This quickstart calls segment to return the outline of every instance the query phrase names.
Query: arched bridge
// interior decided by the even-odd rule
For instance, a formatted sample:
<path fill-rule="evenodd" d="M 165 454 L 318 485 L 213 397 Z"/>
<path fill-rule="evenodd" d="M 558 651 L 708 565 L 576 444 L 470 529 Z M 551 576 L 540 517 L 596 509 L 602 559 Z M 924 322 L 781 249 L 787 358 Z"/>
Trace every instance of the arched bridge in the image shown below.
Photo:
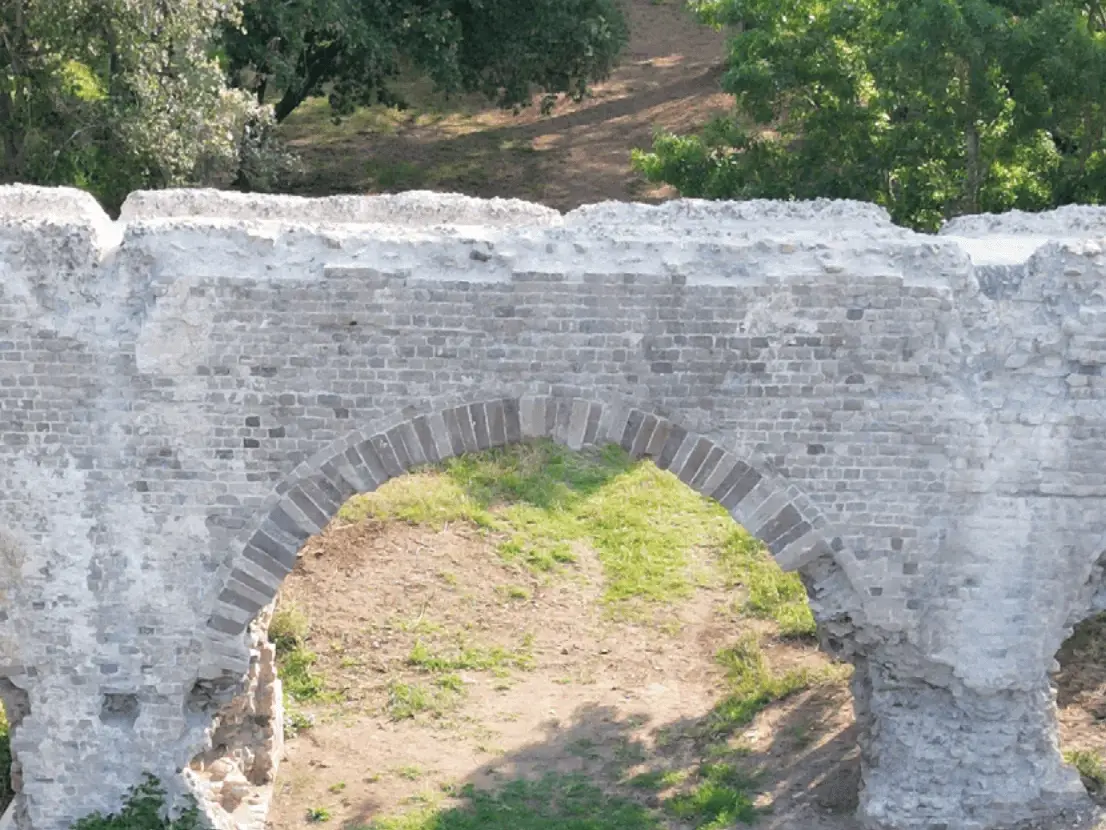
<path fill-rule="evenodd" d="M 1079 777 L 1058 758 L 1048 672 L 1070 627 L 1106 604 L 1106 258 L 1106 212 L 1086 208 L 958 221 L 934 238 L 895 228 L 875 206 L 837 202 L 596 205 L 563 215 L 532 205 L 426 194 L 313 201 L 192 191 L 134 194 L 113 223 L 82 193 L 0 187 L 0 695 L 12 716 L 17 796 L 12 815 L 22 830 L 60 830 L 92 810 L 113 810 L 146 770 L 185 790 L 184 766 L 210 741 L 211 705 L 250 668 L 246 626 L 274 596 L 302 541 L 325 525 L 344 499 L 423 463 L 541 435 L 573 447 L 611 442 L 655 461 L 724 506 L 807 583 L 824 644 L 854 664 L 863 767 L 860 815 L 869 828 L 991 828 L 1082 806 Z"/>

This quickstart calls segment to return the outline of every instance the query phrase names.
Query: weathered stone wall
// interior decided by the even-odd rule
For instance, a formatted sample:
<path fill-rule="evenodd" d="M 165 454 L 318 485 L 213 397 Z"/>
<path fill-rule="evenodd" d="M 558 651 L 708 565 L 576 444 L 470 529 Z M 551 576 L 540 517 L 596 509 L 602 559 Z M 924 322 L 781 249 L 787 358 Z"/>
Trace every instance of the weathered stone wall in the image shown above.
<path fill-rule="evenodd" d="M 10 188 L 0 190 L 0 673 L 0 694 L 26 711 L 12 735 L 22 786 L 15 815 L 23 830 L 60 830 L 88 811 L 113 809 L 145 769 L 162 776 L 178 793 L 197 785 L 188 763 L 211 748 L 213 715 L 238 692 L 251 663 L 247 623 L 272 599 L 299 546 L 348 497 L 423 461 L 543 434 L 573 446 L 614 440 L 716 498 L 807 582 L 826 646 L 854 661 L 864 763 L 860 813 L 870 827 L 979 829 L 1082 804 L 1078 776 L 1059 761 L 1048 675 L 1057 649 L 1075 622 L 1106 604 L 1106 259 L 1095 239 L 1106 236 L 1106 212 L 1086 209 L 965 221 L 932 238 L 894 227 L 876 207 L 851 203 L 600 205 L 561 215 L 532 205 L 424 195 L 314 201 L 184 191 L 133 195 L 116 225 L 78 192 Z"/>

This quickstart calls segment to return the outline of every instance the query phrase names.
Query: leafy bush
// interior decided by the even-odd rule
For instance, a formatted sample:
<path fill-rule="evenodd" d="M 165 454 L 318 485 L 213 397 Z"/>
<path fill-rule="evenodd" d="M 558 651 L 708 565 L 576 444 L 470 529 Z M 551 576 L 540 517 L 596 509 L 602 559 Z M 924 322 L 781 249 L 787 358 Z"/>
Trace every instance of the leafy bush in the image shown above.
<path fill-rule="evenodd" d="M 244 91 L 227 89 L 223 67 L 211 47 L 221 23 L 237 20 L 237 4 L 220 0 L 134 0 L 94 3 L 63 0 L 0 4 L 0 137 L 0 182 L 20 181 L 49 185 L 73 185 L 90 191 L 110 209 L 116 209 L 132 189 L 199 184 L 228 185 L 239 179 L 263 184 L 279 165 L 273 151 L 272 113 Z"/>
<path fill-rule="evenodd" d="M 146 773 L 143 782 L 130 790 L 126 804 L 120 812 L 105 816 L 98 812 L 79 820 L 72 826 L 71 830 L 201 830 L 203 826 L 198 809 L 193 802 L 175 818 L 168 818 L 165 809 L 165 791 L 155 776 Z"/>
<path fill-rule="evenodd" d="M 736 97 L 736 115 L 716 121 L 696 136 L 658 135 L 651 153 L 636 152 L 632 163 L 652 181 L 671 183 L 686 196 L 713 198 L 848 198 L 874 201 L 886 207 L 898 223 L 933 231 L 948 217 L 982 211 L 1037 210 L 1074 202 L 1106 201 L 1106 16 L 1100 3 L 1077 0 L 688 0 L 705 22 L 734 29 L 723 87 Z"/>

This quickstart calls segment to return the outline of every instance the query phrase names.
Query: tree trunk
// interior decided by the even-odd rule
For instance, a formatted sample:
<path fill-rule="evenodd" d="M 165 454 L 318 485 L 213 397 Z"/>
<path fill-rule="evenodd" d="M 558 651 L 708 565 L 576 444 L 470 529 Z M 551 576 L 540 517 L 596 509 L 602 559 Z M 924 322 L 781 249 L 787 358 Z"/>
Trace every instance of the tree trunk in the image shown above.
<path fill-rule="evenodd" d="M 974 122 L 970 122 L 967 126 L 966 133 L 966 163 L 967 191 L 965 197 L 965 213 L 973 214 L 980 212 L 980 194 L 982 183 L 982 177 L 981 143 L 978 128 Z"/>

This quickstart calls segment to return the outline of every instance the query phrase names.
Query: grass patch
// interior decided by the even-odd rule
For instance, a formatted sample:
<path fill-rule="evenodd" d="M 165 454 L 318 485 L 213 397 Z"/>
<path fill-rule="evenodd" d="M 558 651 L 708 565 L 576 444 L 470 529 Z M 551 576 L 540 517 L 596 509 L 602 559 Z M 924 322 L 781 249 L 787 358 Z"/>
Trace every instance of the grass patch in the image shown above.
<path fill-rule="evenodd" d="M 440 528 L 451 521 L 467 521 L 500 535 L 499 555 L 534 572 L 550 572 L 575 561 L 574 547 L 579 543 L 595 549 L 605 573 L 607 602 L 617 605 L 629 602 L 668 603 L 689 596 L 696 584 L 689 571 L 694 549 L 709 549 L 727 581 L 747 586 L 749 612 L 777 619 L 786 635 L 809 633 L 814 627 L 799 578 L 782 573 L 761 545 L 737 528 L 722 506 L 695 493 L 670 473 L 659 470 L 651 461 L 635 462 L 618 446 L 575 452 L 545 440 L 453 458 L 441 465 L 391 481 L 373 493 L 352 498 L 338 514 L 348 522 L 366 518 L 397 519 Z M 525 599 L 524 588 L 513 593 L 506 587 L 508 598 Z"/>
<path fill-rule="evenodd" d="M 275 648 L 278 670 L 285 694 L 298 703 L 319 702 L 333 702 L 341 698 L 339 694 L 327 691 L 324 677 L 312 670 L 318 659 L 317 655 L 305 646 L 310 627 L 306 615 L 294 605 L 289 604 L 275 611 L 269 627 L 269 637 Z"/>
<path fill-rule="evenodd" d="M 516 650 L 509 650 L 499 646 L 486 647 L 467 645 L 462 642 L 454 649 L 447 653 L 435 651 L 421 640 L 417 640 L 407 658 L 407 663 L 424 671 L 434 673 L 448 673 L 463 670 L 490 671 L 502 674 L 511 669 L 530 670 L 534 668 L 535 662 L 531 650 L 533 637 L 527 634 L 521 647 Z"/>
<path fill-rule="evenodd" d="M 1064 760 L 1078 770 L 1087 788 L 1093 793 L 1099 793 L 1106 792 L 1106 766 L 1098 753 L 1090 751 L 1073 751 L 1064 753 Z"/>
<path fill-rule="evenodd" d="M 305 614 L 296 605 L 282 603 L 272 616 L 268 631 L 268 637 L 275 647 L 277 654 L 287 653 L 303 646 L 309 633 L 309 622 Z"/>
<path fill-rule="evenodd" d="M 748 592 L 741 610 L 758 617 L 776 620 L 783 636 L 804 637 L 814 636 L 815 622 L 809 606 L 805 588 L 797 574 L 782 571 L 762 544 L 743 529 L 734 527 L 718 550 L 717 559 L 718 565 L 729 585 L 743 585 Z"/>
<path fill-rule="evenodd" d="M 14 792 L 11 785 L 10 777 L 12 757 L 10 743 L 10 731 L 4 708 L 0 704 L 0 814 L 4 811 L 14 798 Z"/>
<path fill-rule="evenodd" d="M 656 770 L 637 774 L 626 783 L 633 788 L 654 791 L 658 791 L 681 785 L 687 778 L 689 773 L 682 770 Z"/>
<path fill-rule="evenodd" d="M 494 528 L 497 524 L 484 505 L 470 495 L 463 487 L 450 477 L 429 471 L 422 471 L 395 478 L 371 493 L 353 496 L 339 510 L 338 517 L 345 521 L 355 522 L 371 518 L 382 520 L 398 520 L 440 529 L 450 522 L 467 521 L 480 527 Z"/>
<path fill-rule="evenodd" d="M 467 804 L 445 809 L 432 807 L 398 816 L 380 819 L 351 830 L 660 830 L 663 826 L 656 814 L 635 802 L 607 795 L 582 776 L 563 776 L 550 774 L 537 781 L 515 780 L 497 792 L 483 791 L 469 786 L 460 791 Z"/>
<path fill-rule="evenodd" d="M 432 688 L 419 683 L 390 682 L 388 686 L 388 698 L 384 709 L 391 719 L 397 721 L 411 719 L 424 713 L 436 718 L 441 717 L 454 706 L 463 693 L 463 687 L 458 677 L 454 683 L 452 676 L 447 683 L 436 683 Z"/>
<path fill-rule="evenodd" d="M 756 635 L 749 633 L 742 636 L 734 646 L 719 652 L 716 659 L 725 669 L 729 688 L 726 697 L 713 708 L 704 725 L 704 730 L 711 738 L 730 734 L 751 722 L 760 711 L 773 702 L 805 689 L 823 678 L 805 669 L 789 671 L 781 675 L 774 674 L 768 666 Z"/>
<path fill-rule="evenodd" d="M 730 763 L 704 764 L 699 770 L 694 785 L 688 790 L 666 800 L 664 804 L 665 810 L 677 818 L 689 822 L 698 830 L 723 830 L 739 822 L 751 825 L 759 815 L 753 803 L 754 781 L 745 773 Z"/>
<path fill-rule="evenodd" d="M 496 593 L 506 599 L 510 600 L 529 601 L 532 597 L 532 592 L 528 589 L 519 585 L 507 584 L 505 585 L 499 585 L 495 587 Z"/>

